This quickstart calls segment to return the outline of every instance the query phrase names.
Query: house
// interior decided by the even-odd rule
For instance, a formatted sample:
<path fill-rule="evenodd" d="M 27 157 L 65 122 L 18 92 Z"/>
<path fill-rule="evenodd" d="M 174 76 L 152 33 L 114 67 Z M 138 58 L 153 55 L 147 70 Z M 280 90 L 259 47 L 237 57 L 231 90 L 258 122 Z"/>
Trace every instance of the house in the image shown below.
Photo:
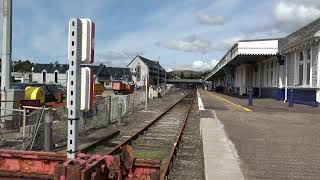
<path fill-rule="evenodd" d="M 204 80 L 212 81 L 214 89 L 223 89 L 223 91 L 231 94 L 246 95 L 250 92 L 255 96 L 273 98 L 280 100 L 287 101 L 290 95 L 293 97 L 294 103 L 313 105 L 317 105 L 320 101 L 320 66 L 318 66 L 318 59 L 320 51 L 320 19 L 318 19 L 284 38 L 271 39 L 242 40 L 237 42 L 233 46 L 217 64 Z"/>
<path fill-rule="evenodd" d="M 50 83 L 59 84 L 63 86 L 67 86 L 67 77 L 66 73 L 68 69 L 68 65 L 66 64 L 51 63 L 49 64 L 43 64 L 37 63 L 39 64 L 34 64 L 32 68 L 32 82 L 41 83 Z"/>
<path fill-rule="evenodd" d="M 59 84 L 63 86 L 67 86 L 67 72 L 69 67 L 68 64 L 55 64 L 49 63 L 51 64 L 34 64 L 33 68 L 32 69 L 32 82 L 54 84 Z M 108 67 L 102 64 L 98 65 L 96 65 L 90 66 L 93 72 L 94 76 L 94 82 L 103 84 L 107 88 L 111 88 L 112 86 L 112 82 L 115 81 L 124 81 L 128 82 L 131 81 L 131 77 L 130 70 L 129 68 L 111 67 Z"/>
<path fill-rule="evenodd" d="M 108 67 L 102 64 L 98 65 L 100 66 L 91 66 L 95 75 L 94 78 L 96 83 L 97 82 L 98 82 L 105 85 L 104 86 L 105 88 L 110 89 L 112 88 L 112 84 L 114 81 L 129 82 L 131 81 L 131 73 L 129 68 L 115 67 Z"/>
<path fill-rule="evenodd" d="M 127 66 L 130 70 L 132 75 L 132 80 L 135 84 L 139 86 L 144 86 L 145 84 L 145 80 L 144 82 L 145 77 L 148 77 L 150 86 L 151 85 L 159 85 L 165 82 L 166 74 L 166 72 L 164 68 L 160 65 L 158 61 L 156 61 L 150 60 L 141 56 L 137 55 Z"/>
<path fill-rule="evenodd" d="M 115 81 L 130 82 L 132 81 L 132 77 L 131 73 L 130 68 L 114 67 L 106 67 L 107 71 L 108 70 L 110 77 L 110 79 L 105 83 L 105 87 L 108 88 L 112 88 L 112 83 Z"/>

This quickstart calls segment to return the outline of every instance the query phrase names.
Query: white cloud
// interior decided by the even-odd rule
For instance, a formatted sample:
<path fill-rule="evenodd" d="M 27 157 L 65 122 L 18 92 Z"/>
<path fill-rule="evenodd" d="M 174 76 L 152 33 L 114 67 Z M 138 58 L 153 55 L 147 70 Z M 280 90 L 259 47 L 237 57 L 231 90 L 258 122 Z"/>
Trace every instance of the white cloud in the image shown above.
<path fill-rule="evenodd" d="M 224 17 L 222 16 L 211 16 L 207 14 L 199 12 L 195 14 L 199 23 L 205 25 L 224 25 L 225 21 Z"/>
<path fill-rule="evenodd" d="M 198 61 L 193 61 L 192 64 L 192 69 L 195 70 L 208 70 L 214 68 L 214 67 L 217 63 L 219 61 L 215 60 L 212 60 L 208 62 L 209 61 L 196 60 Z"/>
<path fill-rule="evenodd" d="M 242 40 L 246 38 L 243 36 L 233 36 L 235 37 L 231 37 L 221 40 L 221 41 L 219 45 L 218 47 L 217 45 L 217 49 L 219 48 L 221 50 L 229 50 L 234 44 L 240 40 Z"/>
<path fill-rule="evenodd" d="M 183 39 L 177 40 L 173 40 L 165 42 L 160 42 L 156 43 L 156 45 L 169 49 L 180 51 L 189 52 L 194 52 L 207 53 L 212 51 L 213 50 L 214 50 L 210 41 L 200 38 L 194 35 Z"/>
<path fill-rule="evenodd" d="M 278 24 L 279 28 L 291 31 L 303 26 L 312 21 L 320 17 L 320 9 L 315 5 L 308 3 L 307 1 L 298 3 L 296 2 L 288 2 L 282 1 L 284 2 L 279 2 L 276 6 L 273 12 L 273 15 L 277 26 Z"/>

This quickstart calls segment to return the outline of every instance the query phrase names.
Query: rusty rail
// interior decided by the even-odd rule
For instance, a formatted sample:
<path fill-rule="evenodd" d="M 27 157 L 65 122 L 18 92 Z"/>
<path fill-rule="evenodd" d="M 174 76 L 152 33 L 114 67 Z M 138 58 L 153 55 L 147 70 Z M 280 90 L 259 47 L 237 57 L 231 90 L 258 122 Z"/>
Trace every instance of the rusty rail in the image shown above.
<path fill-rule="evenodd" d="M 141 134 L 149 128 L 155 123 L 169 111 L 179 103 L 183 100 L 190 94 L 193 92 L 189 93 L 182 98 L 171 106 L 167 108 L 164 112 L 157 116 L 153 119 L 152 120 L 152 121 L 142 128 L 140 130 L 130 137 L 113 148 L 108 152 L 107 151 L 107 155 L 112 155 L 121 152 L 121 147 L 122 147 L 129 144 L 130 145 L 132 141 L 138 138 L 140 134 Z"/>
<path fill-rule="evenodd" d="M 177 147 L 179 147 L 184 130 L 188 119 L 190 114 L 194 99 L 194 95 L 192 98 L 192 100 L 188 108 L 188 112 L 185 117 L 183 123 L 182 127 L 180 129 L 175 141 L 171 147 L 170 150 L 171 148 L 169 155 L 166 160 L 164 167 L 161 171 L 160 180 L 164 180 L 168 174 L 170 169 L 171 164 L 177 152 Z"/>

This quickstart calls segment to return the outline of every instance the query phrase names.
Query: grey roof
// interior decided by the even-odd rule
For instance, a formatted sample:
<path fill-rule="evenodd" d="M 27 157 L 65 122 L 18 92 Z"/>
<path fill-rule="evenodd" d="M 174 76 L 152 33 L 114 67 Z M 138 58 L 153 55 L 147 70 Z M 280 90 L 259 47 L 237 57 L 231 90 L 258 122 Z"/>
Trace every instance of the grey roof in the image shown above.
<path fill-rule="evenodd" d="M 159 69 L 162 71 L 166 70 L 159 64 L 159 61 L 154 61 L 138 55 L 138 56 L 148 67 L 152 69 L 156 69 L 156 70 L 158 69 L 158 65 L 159 65 Z"/>
<path fill-rule="evenodd" d="M 66 72 L 68 69 L 68 64 L 55 64 L 51 63 L 49 64 L 34 64 L 33 67 L 33 72 L 38 73 L 40 73 L 44 70 L 48 71 L 46 72 L 49 73 L 55 73 L 53 72 L 57 70 L 60 73 L 66 73 Z"/>
<path fill-rule="evenodd" d="M 130 80 L 131 76 L 130 68 L 114 67 L 106 67 L 106 68 L 111 76 L 112 76 L 113 79 L 124 79 L 129 78 Z"/>
<path fill-rule="evenodd" d="M 49 63 L 51 64 L 34 64 L 33 67 L 33 72 L 38 73 L 42 73 L 43 70 L 46 70 L 48 74 L 49 73 L 54 73 L 54 71 L 58 70 L 59 73 L 66 73 L 69 68 L 69 65 L 67 64 L 55 64 Z M 108 70 L 107 70 L 105 65 L 102 64 L 98 65 L 92 65 L 94 66 L 84 65 L 92 68 L 94 74 L 100 73 L 98 74 L 109 74 Z"/>
<path fill-rule="evenodd" d="M 109 74 L 109 73 L 105 65 L 101 64 L 99 65 L 87 66 L 92 68 L 90 69 L 92 69 L 94 74 L 98 74 L 96 73 L 103 74 Z"/>
<path fill-rule="evenodd" d="M 157 70 L 158 68 L 158 64 L 159 62 L 158 61 L 154 61 L 146 58 L 139 55 L 137 55 L 128 65 L 128 66 L 138 57 L 147 65 L 149 69 L 152 69 Z M 161 71 L 165 71 L 165 69 L 159 64 L 159 70 Z"/>
<path fill-rule="evenodd" d="M 320 18 L 319 18 L 314 21 L 303 27 L 292 33 L 281 40 L 279 44 L 280 51 L 289 50 L 287 49 L 293 48 L 319 38 L 320 37 L 315 37 L 315 34 L 320 31 Z"/>

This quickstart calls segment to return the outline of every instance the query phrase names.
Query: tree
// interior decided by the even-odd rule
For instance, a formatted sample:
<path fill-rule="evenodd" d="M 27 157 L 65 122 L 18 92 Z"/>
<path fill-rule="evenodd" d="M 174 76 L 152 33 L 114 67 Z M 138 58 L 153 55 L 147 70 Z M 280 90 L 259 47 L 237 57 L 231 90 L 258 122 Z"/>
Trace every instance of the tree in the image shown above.
<path fill-rule="evenodd" d="M 31 62 L 28 60 L 24 61 L 20 60 L 16 61 L 14 61 L 14 71 L 19 72 L 31 72 L 32 66 L 33 66 Z"/>

